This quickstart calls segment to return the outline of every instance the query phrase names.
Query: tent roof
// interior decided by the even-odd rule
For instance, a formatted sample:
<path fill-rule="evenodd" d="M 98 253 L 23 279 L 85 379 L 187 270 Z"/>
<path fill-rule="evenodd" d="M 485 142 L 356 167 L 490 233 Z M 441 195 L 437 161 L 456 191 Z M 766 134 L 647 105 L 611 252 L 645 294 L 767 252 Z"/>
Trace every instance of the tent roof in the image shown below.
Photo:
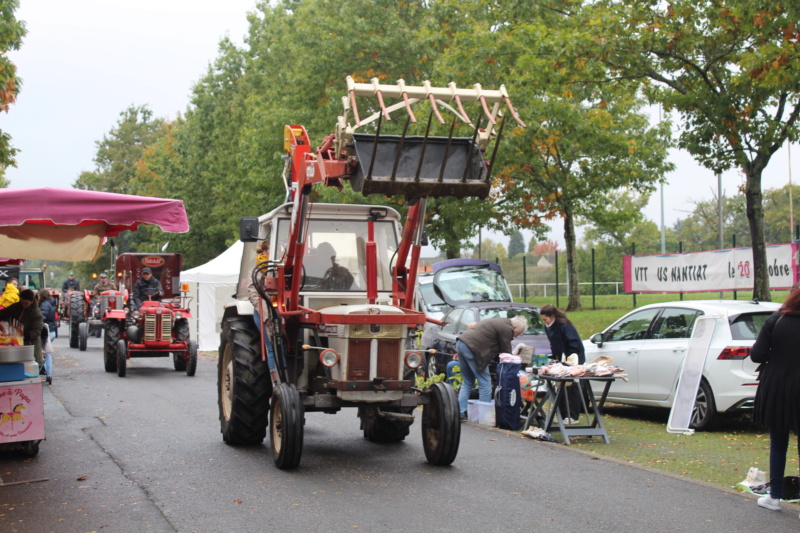
<path fill-rule="evenodd" d="M 238 280 L 244 246 L 242 241 L 237 241 L 233 245 L 221 254 L 203 265 L 181 272 L 181 282 L 186 282 L 232 284 L 236 284 Z"/>

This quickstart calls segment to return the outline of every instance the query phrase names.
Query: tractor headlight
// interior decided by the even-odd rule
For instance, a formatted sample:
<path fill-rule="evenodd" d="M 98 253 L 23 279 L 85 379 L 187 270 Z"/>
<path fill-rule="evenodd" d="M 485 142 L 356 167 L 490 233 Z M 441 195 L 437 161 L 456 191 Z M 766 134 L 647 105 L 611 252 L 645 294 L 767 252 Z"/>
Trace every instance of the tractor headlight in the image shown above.
<path fill-rule="evenodd" d="M 405 363 L 408 368 L 412 369 L 416 369 L 420 367 L 422 363 L 422 358 L 421 354 L 417 351 L 407 351 L 405 358 Z"/>
<path fill-rule="evenodd" d="M 321 364 L 329 369 L 339 363 L 339 354 L 335 351 L 331 349 L 325 349 L 320 353 L 319 358 Z"/>
<path fill-rule="evenodd" d="M 182 319 L 182 313 L 180 312 L 176 312 L 174 317 L 176 321 L 177 320 Z"/>
<path fill-rule="evenodd" d="M 134 320 L 138 320 L 140 315 L 138 311 L 138 310 L 133 312 L 133 318 Z"/>

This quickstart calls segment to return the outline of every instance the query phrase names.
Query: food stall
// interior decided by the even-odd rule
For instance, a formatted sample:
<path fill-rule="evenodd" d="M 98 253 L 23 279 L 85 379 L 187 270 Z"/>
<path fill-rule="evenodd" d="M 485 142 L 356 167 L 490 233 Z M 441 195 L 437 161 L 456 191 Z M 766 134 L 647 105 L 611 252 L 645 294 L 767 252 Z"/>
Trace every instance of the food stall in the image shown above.
<path fill-rule="evenodd" d="M 19 259 L 0 259 L 9 263 L 33 259 L 67 261 L 95 261 L 105 240 L 127 230 L 135 231 L 141 224 L 157 225 L 164 231 L 183 234 L 190 229 L 183 202 L 179 200 L 167 199 L 72 189 L 48 188 L 0 189 L 0 205 L 4 206 L 0 213 L 0 255 Z M 9 445 L 21 447 L 25 455 L 34 456 L 38 452 L 40 442 L 45 438 L 44 407 L 42 384 L 37 364 L 34 360 L 34 346 L 22 346 L 22 333 L 11 325 L 2 323 L 0 329 L 0 448 Z"/>

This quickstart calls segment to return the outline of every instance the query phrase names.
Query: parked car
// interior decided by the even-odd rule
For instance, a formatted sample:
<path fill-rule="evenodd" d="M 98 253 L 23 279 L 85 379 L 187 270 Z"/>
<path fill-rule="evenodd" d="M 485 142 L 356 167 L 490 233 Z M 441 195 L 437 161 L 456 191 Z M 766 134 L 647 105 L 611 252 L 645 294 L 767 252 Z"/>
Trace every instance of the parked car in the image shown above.
<path fill-rule="evenodd" d="M 699 300 L 695 301 L 675 301 L 642 306 L 624 316 L 601 333 L 593 335 L 589 341 L 584 341 L 587 362 L 601 356 L 608 356 L 629 375 L 628 381 L 617 379 L 611 386 L 606 401 L 624 404 L 672 408 L 680 372 L 697 316 L 705 315 L 716 317 L 712 340 L 707 355 L 692 417 L 691 428 L 699 430 L 708 429 L 720 413 L 752 410 L 757 382 L 756 364 L 749 358 L 749 352 L 765 320 L 781 306 L 777 303 L 749 301 Z M 595 395 L 602 391 L 596 387 Z"/>
<path fill-rule="evenodd" d="M 550 345 L 545 332 L 545 326 L 539 314 L 539 307 L 531 304 L 494 302 L 477 302 L 457 306 L 448 312 L 442 320 L 446 323 L 441 326 L 431 324 L 423 333 L 421 343 L 423 349 L 434 349 L 435 353 L 426 353 L 426 376 L 431 377 L 438 374 L 445 373 L 447 363 L 452 360 L 455 353 L 455 345 L 458 335 L 466 329 L 472 323 L 491 318 L 510 318 L 521 313 L 528 319 L 528 330 L 512 341 L 512 348 L 521 343 L 534 348 L 534 353 L 542 354 L 551 352 Z"/>
<path fill-rule="evenodd" d="M 475 302 L 513 302 L 509 287 L 502 273 L 500 266 L 490 261 L 467 258 L 461 258 L 437 262 L 432 267 L 432 271 L 419 274 L 417 278 L 415 297 L 416 308 L 430 318 L 441 320 L 448 311 L 457 305 Z"/>

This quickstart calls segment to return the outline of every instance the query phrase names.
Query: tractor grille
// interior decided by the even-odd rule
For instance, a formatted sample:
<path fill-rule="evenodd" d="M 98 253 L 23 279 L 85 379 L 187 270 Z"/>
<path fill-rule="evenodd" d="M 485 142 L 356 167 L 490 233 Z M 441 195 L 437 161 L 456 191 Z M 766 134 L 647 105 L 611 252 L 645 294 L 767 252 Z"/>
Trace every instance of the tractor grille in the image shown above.
<path fill-rule="evenodd" d="M 171 319 L 172 317 L 170 313 L 154 313 L 145 315 L 144 326 L 144 341 L 171 341 L 171 331 L 172 327 Z"/>
<path fill-rule="evenodd" d="M 114 310 L 121 309 L 121 295 L 111 294 L 112 295 L 105 294 L 107 295 L 101 295 L 100 300 L 100 304 L 101 314 L 104 314 L 108 309 Z"/>
<path fill-rule="evenodd" d="M 354 381 L 366 381 L 370 379 L 370 339 L 351 339 L 349 343 L 348 356 L 347 380 Z M 400 363 L 400 349 L 401 343 L 400 339 L 378 339 L 378 353 L 376 373 L 376 377 L 392 380 L 400 379 L 403 377 L 397 375 Z"/>

